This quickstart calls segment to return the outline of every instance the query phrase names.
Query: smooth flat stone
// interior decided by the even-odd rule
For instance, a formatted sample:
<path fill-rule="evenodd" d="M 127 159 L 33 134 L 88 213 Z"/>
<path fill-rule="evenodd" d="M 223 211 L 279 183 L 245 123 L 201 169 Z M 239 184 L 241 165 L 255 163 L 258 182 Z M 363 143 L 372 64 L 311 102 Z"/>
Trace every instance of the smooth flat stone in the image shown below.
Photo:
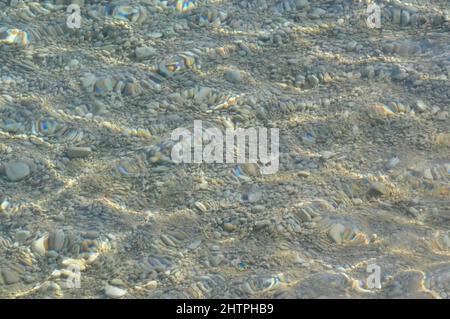
<path fill-rule="evenodd" d="M 4 282 L 7 284 L 12 284 L 16 283 L 20 281 L 20 276 L 14 271 L 8 268 L 4 268 L 1 273 L 3 277 Z"/>
<path fill-rule="evenodd" d="M 224 76 L 227 81 L 234 83 L 240 83 L 243 79 L 241 72 L 236 70 L 229 70 L 231 71 L 227 71 Z"/>
<path fill-rule="evenodd" d="M 140 60 L 145 60 L 145 59 L 150 57 L 156 53 L 156 51 L 154 48 L 150 47 L 140 47 L 135 49 L 135 54 L 137 59 Z"/>
<path fill-rule="evenodd" d="M 83 158 L 89 156 L 89 155 L 92 151 L 90 147 L 69 147 L 67 151 L 67 156 L 70 158 Z"/>
<path fill-rule="evenodd" d="M 386 194 L 387 192 L 386 188 L 384 184 L 380 182 L 374 182 L 373 184 L 372 182 L 370 189 L 370 193 L 371 193 L 376 196 L 380 196 Z"/>
<path fill-rule="evenodd" d="M 120 298 L 126 295 L 127 291 L 124 289 L 119 288 L 114 286 L 109 285 L 105 287 L 105 295 L 108 297 L 115 299 Z"/>
<path fill-rule="evenodd" d="M 342 234 L 343 234 L 345 230 L 345 226 L 341 224 L 336 224 L 329 230 L 328 234 L 329 236 L 335 243 L 340 244 L 342 241 Z"/>
<path fill-rule="evenodd" d="M 19 161 L 14 161 L 7 163 L 5 166 L 5 173 L 7 177 L 9 180 L 14 182 L 19 181 L 25 178 L 30 175 L 30 168 L 25 162 Z"/>

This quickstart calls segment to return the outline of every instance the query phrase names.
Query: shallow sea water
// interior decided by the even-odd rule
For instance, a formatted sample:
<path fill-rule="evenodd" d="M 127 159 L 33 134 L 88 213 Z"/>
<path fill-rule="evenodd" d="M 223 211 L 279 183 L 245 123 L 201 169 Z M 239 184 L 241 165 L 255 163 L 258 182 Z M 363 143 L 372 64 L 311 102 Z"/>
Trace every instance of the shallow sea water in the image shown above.
<path fill-rule="evenodd" d="M 250 1 L 139 1 L 12 1 L 0 0 L 0 298 L 450 298 L 450 6 L 447 1 L 392 1 L 381 6 L 381 28 L 368 28 L 365 1 L 260 0 Z M 187 141 L 209 147 L 216 141 L 208 132 L 225 136 L 228 129 L 278 129 L 279 153 L 272 160 L 277 169 L 269 174 L 261 159 L 256 163 L 177 163 L 172 155 L 181 140 L 173 137 L 174 130 L 188 134 Z M 80 28 L 69 28 L 67 7 L 72 3 L 80 5 Z M 235 145 L 228 150 L 232 156 L 249 153 Z"/>

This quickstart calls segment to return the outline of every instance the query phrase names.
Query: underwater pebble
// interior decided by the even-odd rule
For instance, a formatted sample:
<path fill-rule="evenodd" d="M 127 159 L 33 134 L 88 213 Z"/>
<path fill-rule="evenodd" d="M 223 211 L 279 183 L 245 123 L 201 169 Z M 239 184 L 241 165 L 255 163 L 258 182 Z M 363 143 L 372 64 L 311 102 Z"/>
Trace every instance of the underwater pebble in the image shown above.
<path fill-rule="evenodd" d="M 237 70 L 230 70 L 226 72 L 224 76 L 227 81 L 234 83 L 240 83 L 243 79 L 241 72 Z"/>
<path fill-rule="evenodd" d="M 417 111 L 421 113 L 426 111 L 427 110 L 427 106 L 424 101 L 420 100 L 416 101 L 416 107 Z"/>
<path fill-rule="evenodd" d="M 392 169 L 397 166 L 400 162 L 400 159 L 398 157 L 394 157 L 390 159 L 389 160 L 386 164 L 387 165 L 385 165 L 387 169 Z"/>
<path fill-rule="evenodd" d="M 334 225 L 331 228 L 328 233 L 329 237 L 333 240 L 334 243 L 341 244 L 343 241 L 344 234 L 347 230 L 347 227 L 339 223 Z"/>
<path fill-rule="evenodd" d="M 62 0 L 32 1 L 0 1 L 0 286 L 0 298 L 174 298 L 179 299 L 322 298 L 448 297 L 450 238 L 447 230 L 450 165 L 447 160 L 450 143 L 449 116 L 450 41 L 444 1 L 389 1 L 382 4 L 382 30 L 370 30 L 366 25 L 367 1 L 257 0 L 253 1 L 179 0 L 108 1 Z M 177 142 L 170 137 L 176 128 L 192 128 L 193 120 L 200 120 L 223 133 L 230 129 L 279 128 L 280 169 L 269 175 L 261 157 L 256 163 L 175 163 L 170 156 Z M 68 29 L 65 22 L 69 3 L 81 5 L 82 28 Z M 367 263 L 381 266 L 382 289 L 367 288 Z M 81 289 L 71 289 L 69 279 L 80 270 Z M 203 147 L 211 146 L 212 139 L 203 137 Z M 371 234 L 369 241 L 357 226 Z M 234 148 L 235 156 L 244 151 Z"/>
<path fill-rule="evenodd" d="M 156 53 L 156 50 L 154 48 L 150 47 L 140 47 L 135 49 L 135 54 L 137 59 L 140 60 L 144 60 L 152 56 Z"/>
<path fill-rule="evenodd" d="M 297 8 L 304 8 L 308 6 L 309 6 L 309 4 L 308 0 L 296 0 L 295 3 Z"/>
<path fill-rule="evenodd" d="M 372 184 L 371 182 L 369 193 L 375 196 L 379 196 L 384 195 L 387 193 L 386 187 L 383 183 L 379 182 L 373 182 Z"/>
<path fill-rule="evenodd" d="M 124 289 L 119 288 L 114 286 L 108 285 L 104 288 L 105 295 L 110 298 L 117 299 L 122 297 L 126 295 L 127 291 Z"/>
<path fill-rule="evenodd" d="M 53 250 L 57 252 L 61 251 L 63 249 L 64 243 L 66 237 L 64 232 L 61 230 L 56 230 L 56 231 L 50 234 L 48 238 L 48 248 L 49 250 Z"/>
<path fill-rule="evenodd" d="M 97 80 L 96 80 L 94 89 L 97 94 L 101 94 L 105 92 L 110 92 L 113 90 L 115 83 L 115 81 L 110 77 L 104 77 Z"/>
<path fill-rule="evenodd" d="M 90 230 L 85 233 L 85 236 L 86 238 L 95 239 L 99 237 L 99 232 L 94 230 Z"/>
<path fill-rule="evenodd" d="M 403 26 L 407 26 L 410 22 L 410 15 L 408 11 L 404 10 L 402 10 L 401 17 L 401 25 Z"/>
<path fill-rule="evenodd" d="M 92 151 L 90 147 L 69 147 L 67 151 L 67 155 L 68 157 L 73 159 L 76 158 L 82 158 L 86 157 L 90 155 Z"/>
<path fill-rule="evenodd" d="M 223 227 L 225 231 L 229 232 L 233 232 L 236 228 L 236 226 L 234 224 L 230 223 L 225 223 Z"/>
<path fill-rule="evenodd" d="M 300 209 L 297 213 L 297 216 L 304 222 L 309 222 L 311 221 L 311 217 L 304 209 Z"/>
<path fill-rule="evenodd" d="M 201 245 L 201 240 L 196 240 L 194 241 L 190 244 L 186 247 L 191 250 L 195 250 L 197 248 Z"/>
<path fill-rule="evenodd" d="M 4 268 L 1 270 L 1 274 L 3 277 L 4 282 L 9 285 L 9 284 L 13 284 L 18 282 L 20 281 L 20 277 L 18 273 L 8 268 Z"/>
<path fill-rule="evenodd" d="M 28 33 L 24 31 L 17 29 L 10 29 L 2 30 L 2 28 L 0 28 L 0 45 L 7 45 L 16 48 L 26 48 L 30 43 L 30 38 Z"/>
<path fill-rule="evenodd" d="M 47 249 L 47 236 L 42 236 L 44 237 L 41 237 L 32 242 L 31 247 L 31 249 L 33 252 L 43 256 L 46 253 Z"/>
<path fill-rule="evenodd" d="M 26 230 L 19 230 L 21 231 L 17 231 L 14 235 L 14 239 L 18 242 L 23 242 L 27 239 L 28 239 L 31 234 L 31 232 Z"/>
<path fill-rule="evenodd" d="M 30 175 L 31 172 L 28 164 L 22 161 L 9 161 L 5 166 L 5 173 L 9 180 L 13 182 L 16 182 L 21 180 L 25 178 Z"/>

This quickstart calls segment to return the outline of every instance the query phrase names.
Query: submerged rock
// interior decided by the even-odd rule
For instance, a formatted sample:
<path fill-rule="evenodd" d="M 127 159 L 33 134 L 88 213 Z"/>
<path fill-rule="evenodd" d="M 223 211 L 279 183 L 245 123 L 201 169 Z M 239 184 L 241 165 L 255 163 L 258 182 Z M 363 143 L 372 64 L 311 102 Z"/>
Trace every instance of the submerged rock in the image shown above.
<path fill-rule="evenodd" d="M 29 165 L 25 162 L 18 160 L 20 161 L 12 161 L 8 162 L 5 166 L 5 173 L 7 177 L 10 181 L 15 182 L 19 181 L 29 176 L 31 172 Z"/>

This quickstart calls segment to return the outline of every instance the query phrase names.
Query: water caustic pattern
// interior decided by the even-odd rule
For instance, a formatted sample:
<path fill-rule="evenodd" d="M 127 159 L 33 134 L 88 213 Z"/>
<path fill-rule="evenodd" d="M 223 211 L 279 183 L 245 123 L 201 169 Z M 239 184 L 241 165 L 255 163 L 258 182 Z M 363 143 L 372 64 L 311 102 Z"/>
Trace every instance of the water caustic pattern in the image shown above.
<path fill-rule="evenodd" d="M 450 298 L 450 29 L 448 1 L 391 1 L 380 8 L 381 29 L 368 26 L 365 3 L 358 1 L 265 0 L 245 1 L 80 1 L 81 28 L 69 28 L 67 6 L 73 1 L 0 1 L 0 297 L 21 298 Z M 274 174 L 263 174 L 263 163 L 176 163 L 171 154 L 179 140 L 170 136 L 175 129 L 194 130 L 194 121 L 202 121 L 201 134 L 211 129 L 224 135 L 229 129 L 279 128 L 279 168 Z M 215 141 L 212 136 L 189 136 L 188 141 L 210 147 Z M 236 156 L 243 150 L 233 145 L 231 152 Z"/>

